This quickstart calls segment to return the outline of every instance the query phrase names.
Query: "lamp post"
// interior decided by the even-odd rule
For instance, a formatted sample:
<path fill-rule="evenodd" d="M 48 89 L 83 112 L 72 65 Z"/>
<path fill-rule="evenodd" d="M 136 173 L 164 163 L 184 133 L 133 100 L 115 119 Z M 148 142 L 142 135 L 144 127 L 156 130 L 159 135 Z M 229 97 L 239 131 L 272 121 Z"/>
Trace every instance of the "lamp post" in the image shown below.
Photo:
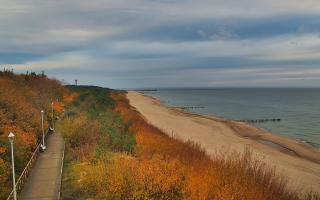
<path fill-rule="evenodd" d="M 42 131 L 42 145 L 41 146 L 43 152 L 46 148 L 44 138 L 45 138 L 44 129 L 44 110 L 41 110 L 41 117 Z"/>
<path fill-rule="evenodd" d="M 53 108 L 54 104 L 52 101 L 51 105 L 52 111 L 52 126 L 51 131 L 54 131 L 55 130 L 54 123 L 54 106 Z"/>
<path fill-rule="evenodd" d="M 17 200 L 16 186 L 15 179 L 15 174 L 14 159 L 13 147 L 13 143 L 15 135 L 11 132 L 10 132 L 8 136 L 11 146 L 11 150 L 12 164 L 12 168 L 13 184 L 13 190 L 14 200 Z"/>

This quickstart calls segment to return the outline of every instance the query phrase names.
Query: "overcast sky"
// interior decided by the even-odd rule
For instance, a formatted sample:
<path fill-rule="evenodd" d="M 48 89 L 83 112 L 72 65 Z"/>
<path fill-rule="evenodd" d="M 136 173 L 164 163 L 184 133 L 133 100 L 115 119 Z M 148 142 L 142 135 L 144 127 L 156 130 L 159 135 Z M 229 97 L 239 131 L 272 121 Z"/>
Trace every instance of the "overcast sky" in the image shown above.
<path fill-rule="evenodd" d="M 320 0 L 314 0 L 18 0 L 0 0 L 0 66 L 11 66 L 16 72 L 35 71 L 45 71 L 49 76 L 72 82 L 76 77 L 80 84 L 90 84 L 118 88 L 153 87 L 216 87 L 247 86 L 252 87 L 265 86 L 320 86 Z"/>

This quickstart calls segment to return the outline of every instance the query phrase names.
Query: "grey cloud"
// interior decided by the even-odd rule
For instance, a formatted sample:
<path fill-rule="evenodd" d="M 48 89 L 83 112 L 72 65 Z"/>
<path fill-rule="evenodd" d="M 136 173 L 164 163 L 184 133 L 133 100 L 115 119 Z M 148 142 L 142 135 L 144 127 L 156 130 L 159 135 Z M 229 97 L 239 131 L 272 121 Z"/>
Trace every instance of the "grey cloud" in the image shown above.
<path fill-rule="evenodd" d="M 197 1 L 187 0 L 94 0 L 88 1 L 78 0 L 51 1 L 47 0 L 1 0 L 0 17 L 0 64 L 14 65 L 15 69 L 20 71 L 29 70 L 46 70 L 51 76 L 57 76 L 72 81 L 73 77 L 80 77 L 83 83 L 91 83 L 115 87 L 136 86 L 142 86 L 152 83 L 152 87 L 174 85 L 179 86 L 194 85 L 203 86 L 217 83 L 232 84 L 232 81 L 241 81 L 245 84 L 246 75 L 242 73 L 232 73 L 227 70 L 259 69 L 272 66 L 278 66 L 283 70 L 293 71 L 297 68 L 305 69 L 319 66 L 319 30 L 315 28 L 320 23 L 316 20 L 320 11 L 320 5 L 318 0 L 285 0 L 281 1 L 273 0 L 268 1 L 244 0 L 235 1 L 229 0 L 201 0 Z M 284 84 L 286 78 L 295 78 L 302 83 L 309 80 L 304 76 L 309 73 L 302 70 L 301 80 L 297 74 L 279 73 L 279 83 Z M 252 81 L 260 79 L 271 79 L 273 75 L 254 73 L 247 71 Z M 217 69 L 226 71 L 219 77 L 214 75 Z M 314 84 L 317 80 L 313 79 L 309 82 Z M 289 24 L 282 29 L 283 24 Z"/>

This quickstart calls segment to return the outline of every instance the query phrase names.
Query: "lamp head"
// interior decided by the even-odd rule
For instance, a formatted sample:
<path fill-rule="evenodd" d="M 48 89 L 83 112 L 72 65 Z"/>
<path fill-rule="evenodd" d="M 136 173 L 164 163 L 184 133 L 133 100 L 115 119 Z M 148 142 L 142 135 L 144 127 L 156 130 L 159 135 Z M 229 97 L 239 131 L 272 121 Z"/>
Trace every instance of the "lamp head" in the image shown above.
<path fill-rule="evenodd" d="M 12 142 L 14 139 L 15 136 L 11 131 L 8 136 L 10 142 Z"/>
<path fill-rule="evenodd" d="M 44 112 L 44 110 L 41 110 L 42 115 Z"/>

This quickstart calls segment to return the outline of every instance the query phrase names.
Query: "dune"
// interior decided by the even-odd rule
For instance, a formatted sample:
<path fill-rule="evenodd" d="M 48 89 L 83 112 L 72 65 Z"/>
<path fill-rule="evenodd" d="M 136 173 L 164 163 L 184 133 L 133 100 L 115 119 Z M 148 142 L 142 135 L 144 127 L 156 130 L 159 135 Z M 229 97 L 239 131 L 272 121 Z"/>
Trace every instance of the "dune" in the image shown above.
<path fill-rule="evenodd" d="M 134 91 L 128 91 L 127 97 L 130 101 L 130 105 L 134 107 L 140 112 L 147 122 L 160 129 L 169 135 L 173 135 L 178 138 L 184 141 L 190 140 L 199 143 L 206 151 L 210 156 L 218 152 L 232 152 L 234 151 L 243 152 L 248 146 L 257 158 L 265 162 L 269 165 L 276 168 L 276 172 L 281 176 L 288 178 L 289 187 L 303 191 L 308 191 L 311 189 L 316 192 L 320 192 L 320 151 L 307 144 L 300 141 L 271 133 L 263 129 L 255 127 L 246 123 L 238 122 L 212 116 L 201 115 L 193 113 L 186 112 L 180 109 L 167 107 L 157 99 Z"/>

